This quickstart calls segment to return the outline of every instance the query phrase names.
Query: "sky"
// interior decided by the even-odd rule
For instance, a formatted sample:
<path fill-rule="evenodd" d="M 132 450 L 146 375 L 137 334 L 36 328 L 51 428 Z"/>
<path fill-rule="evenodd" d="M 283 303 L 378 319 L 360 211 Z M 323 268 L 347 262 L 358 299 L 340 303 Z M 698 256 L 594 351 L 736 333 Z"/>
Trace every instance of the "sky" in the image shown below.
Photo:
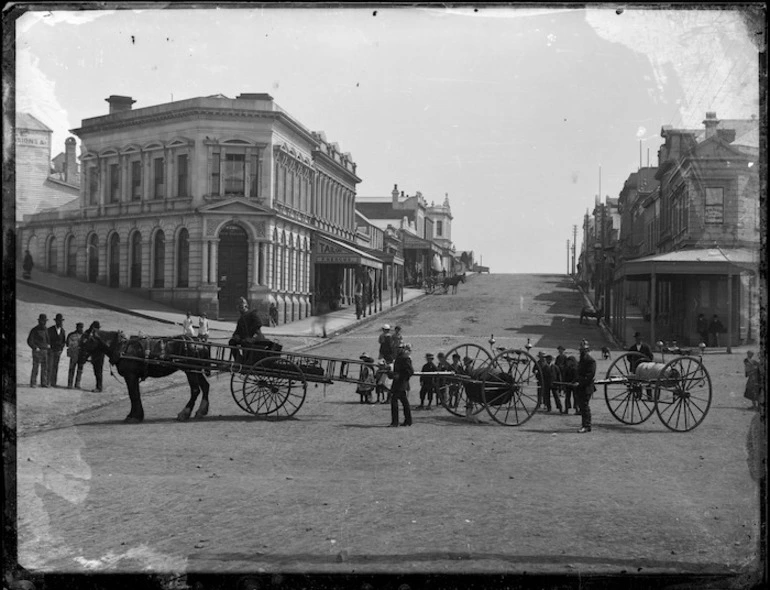
<path fill-rule="evenodd" d="M 463 8 L 215 8 L 204 3 L 200 9 L 53 11 L 26 12 L 16 20 L 15 110 L 31 113 L 53 130 L 53 156 L 63 150 L 64 140 L 87 118 L 108 114 L 108 95 L 133 96 L 135 109 L 199 96 L 265 92 L 308 129 L 322 131 L 357 163 L 359 197 L 389 196 L 395 184 L 409 196 L 419 191 L 430 202 L 442 203 L 447 194 L 454 218 L 451 237 L 458 251 L 469 250 L 495 273 L 562 273 L 568 270 L 567 246 L 576 224 L 579 252 L 584 214 L 593 208 L 597 194 L 617 198 L 627 177 L 641 166 L 656 166 L 661 127 L 701 128 L 707 110 L 726 120 L 759 116 L 758 49 L 752 41 L 754 23 L 734 9 L 624 9 L 601 5 L 594 8 L 467 7 Z"/>

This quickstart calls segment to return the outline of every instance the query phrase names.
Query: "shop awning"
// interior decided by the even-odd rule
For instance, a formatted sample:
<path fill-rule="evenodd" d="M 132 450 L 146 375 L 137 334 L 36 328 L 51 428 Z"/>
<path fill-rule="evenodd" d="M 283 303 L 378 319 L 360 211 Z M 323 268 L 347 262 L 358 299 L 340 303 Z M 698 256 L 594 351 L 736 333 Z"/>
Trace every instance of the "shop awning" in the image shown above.
<path fill-rule="evenodd" d="M 378 270 L 382 270 L 382 262 L 373 256 L 351 245 L 325 236 L 321 237 L 319 236 L 317 240 L 315 259 L 315 263 L 320 264 L 336 264 L 350 266 L 361 265 Z"/>
<path fill-rule="evenodd" d="M 424 250 L 439 254 L 443 253 L 441 247 L 431 241 L 414 235 L 404 234 L 403 241 L 403 247 L 406 251 L 407 249 L 416 250 Z"/>
<path fill-rule="evenodd" d="M 399 266 L 403 266 L 404 262 L 403 258 L 395 254 L 387 252 L 372 249 L 367 247 L 359 246 L 358 248 L 378 260 L 387 265 L 393 264 Z"/>
<path fill-rule="evenodd" d="M 748 272 L 757 273 L 759 266 L 759 252 L 746 249 L 714 249 L 694 249 L 667 253 L 626 261 L 615 271 L 615 278 L 629 277 L 656 274 L 688 274 L 692 275 L 703 274 L 734 274 L 742 272 Z"/>

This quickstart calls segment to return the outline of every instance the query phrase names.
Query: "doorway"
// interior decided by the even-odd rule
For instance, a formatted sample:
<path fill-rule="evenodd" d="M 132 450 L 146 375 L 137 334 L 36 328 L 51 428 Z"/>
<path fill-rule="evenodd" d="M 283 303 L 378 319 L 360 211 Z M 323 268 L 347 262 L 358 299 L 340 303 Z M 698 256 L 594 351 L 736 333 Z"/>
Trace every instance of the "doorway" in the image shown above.
<path fill-rule="evenodd" d="M 219 233 L 218 269 L 219 307 L 221 317 L 236 315 L 238 300 L 242 297 L 248 298 L 248 236 L 243 228 L 235 224 L 227 224 Z"/>

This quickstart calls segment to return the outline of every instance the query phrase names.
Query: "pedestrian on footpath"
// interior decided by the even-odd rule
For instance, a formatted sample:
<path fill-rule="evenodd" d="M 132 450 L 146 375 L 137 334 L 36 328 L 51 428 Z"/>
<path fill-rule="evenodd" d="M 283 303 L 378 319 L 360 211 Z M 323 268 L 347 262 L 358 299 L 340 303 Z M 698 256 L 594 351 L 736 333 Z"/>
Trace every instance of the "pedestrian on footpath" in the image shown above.
<path fill-rule="evenodd" d="M 209 321 L 205 312 L 202 312 L 199 317 L 198 324 L 198 336 L 199 340 L 206 342 L 209 338 Z"/>
<path fill-rule="evenodd" d="M 379 359 L 384 359 L 389 364 L 394 363 L 394 353 L 397 349 L 393 349 L 392 336 L 390 332 L 391 329 L 389 324 L 384 324 L 382 327 L 382 331 L 378 339 L 379 349 Z"/>
<path fill-rule="evenodd" d="M 48 328 L 49 341 L 50 347 L 48 355 L 48 363 L 49 377 L 48 382 L 50 387 L 57 387 L 58 369 L 61 356 L 66 344 L 66 333 L 63 324 L 64 319 L 61 313 L 57 313 L 55 317 L 55 325 Z"/>
<path fill-rule="evenodd" d="M 577 402 L 581 417 L 581 428 L 577 431 L 580 433 L 586 433 L 591 432 L 592 427 L 590 405 L 590 399 L 596 388 L 594 384 L 596 369 L 596 363 L 590 353 L 590 347 L 587 340 L 583 340 L 580 345 L 580 358 L 578 362 L 576 381 L 571 384 L 575 389 Z"/>
<path fill-rule="evenodd" d="M 72 390 L 74 378 L 74 387 L 78 389 L 81 387 L 81 382 L 83 366 L 78 363 L 79 357 L 79 350 L 80 340 L 83 334 L 84 325 L 82 322 L 78 322 L 74 331 L 67 335 L 66 341 L 67 355 L 69 358 L 68 383 L 67 388 Z"/>
<path fill-rule="evenodd" d="M 708 347 L 709 341 L 709 323 L 707 319 L 703 313 L 700 313 L 697 318 L 696 325 L 696 329 L 700 337 L 701 342 Z"/>
<path fill-rule="evenodd" d="M 268 315 L 269 317 L 269 323 L 270 327 L 277 327 L 279 315 L 278 314 L 278 310 L 277 306 L 275 302 L 271 301 L 269 307 Z"/>
<path fill-rule="evenodd" d="M 32 370 L 30 380 L 30 387 L 36 387 L 38 372 L 40 373 L 40 387 L 48 388 L 48 379 L 49 375 L 48 364 L 48 352 L 50 348 L 49 335 L 46 325 L 48 320 L 46 314 L 40 314 L 38 320 L 38 325 L 32 328 L 29 333 L 27 340 L 28 345 L 32 351 Z"/>
<path fill-rule="evenodd" d="M 747 379 L 744 393 L 744 397 L 752 402 L 752 409 L 759 409 L 762 401 L 761 384 L 761 374 L 762 368 L 761 364 L 754 356 L 754 352 L 750 350 L 746 354 L 746 358 L 743 359 L 745 374 Z"/>
<path fill-rule="evenodd" d="M 195 332 L 191 315 L 191 311 L 187 311 L 185 319 L 183 321 L 183 336 L 193 338 L 195 337 Z"/>
<path fill-rule="evenodd" d="M 22 275 L 24 279 L 31 279 L 32 270 L 34 266 L 33 260 L 29 250 L 25 250 L 22 267 L 23 269 L 23 275 Z"/>
<path fill-rule="evenodd" d="M 410 357 L 411 353 L 411 346 L 405 343 L 399 351 L 394 363 L 393 373 L 394 377 L 391 389 L 391 422 L 390 427 L 395 427 L 399 426 L 399 410 L 398 406 L 399 402 L 403 405 L 404 421 L 401 426 L 412 426 L 412 418 L 411 411 L 407 396 L 409 389 L 409 379 L 414 373 L 412 362 Z"/>
<path fill-rule="evenodd" d="M 357 280 L 355 284 L 354 295 L 354 299 L 356 314 L 357 319 L 361 319 L 362 314 L 364 318 L 366 315 L 365 310 L 363 306 L 363 297 L 364 295 L 363 286 L 360 280 Z"/>
<path fill-rule="evenodd" d="M 719 334 L 724 333 L 725 331 L 724 327 L 719 318 L 717 314 L 714 314 L 711 321 L 709 325 L 709 331 L 711 338 L 711 346 L 720 347 Z"/>
<path fill-rule="evenodd" d="M 421 388 L 419 393 L 420 399 L 420 404 L 417 409 L 425 409 L 430 410 L 431 408 L 435 386 L 434 376 L 421 375 L 420 380 Z M 434 362 L 434 355 L 431 353 L 426 353 L 426 362 L 422 367 L 421 372 L 425 373 L 436 372 L 438 368 Z M 427 397 L 427 407 L 425 403 Z"/>
<path fill-rule="evenodd" d="M 91 353 L 90 358 L 92 365 L 96 383 L 96 387 L 91 391 L 96 392 L 103 392 L 103 374 L 104 354 L 101 350 L 97 350 Z M 99 321 L 93 321 L 84 334 L 85 337 L 89 337 L 97 331 L 101 329 Z"/>

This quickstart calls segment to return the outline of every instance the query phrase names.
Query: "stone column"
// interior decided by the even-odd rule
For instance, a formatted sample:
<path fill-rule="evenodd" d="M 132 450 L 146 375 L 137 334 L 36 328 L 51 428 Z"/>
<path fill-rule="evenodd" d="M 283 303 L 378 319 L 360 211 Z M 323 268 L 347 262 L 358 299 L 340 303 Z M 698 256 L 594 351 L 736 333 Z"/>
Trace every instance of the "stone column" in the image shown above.
<path fill-rule="evenodd" d="M 201 242 L 201 261 L 202 265 L 201 270 L 201 284 L 209 284 L 209 241 L 202 237 Z"/>

